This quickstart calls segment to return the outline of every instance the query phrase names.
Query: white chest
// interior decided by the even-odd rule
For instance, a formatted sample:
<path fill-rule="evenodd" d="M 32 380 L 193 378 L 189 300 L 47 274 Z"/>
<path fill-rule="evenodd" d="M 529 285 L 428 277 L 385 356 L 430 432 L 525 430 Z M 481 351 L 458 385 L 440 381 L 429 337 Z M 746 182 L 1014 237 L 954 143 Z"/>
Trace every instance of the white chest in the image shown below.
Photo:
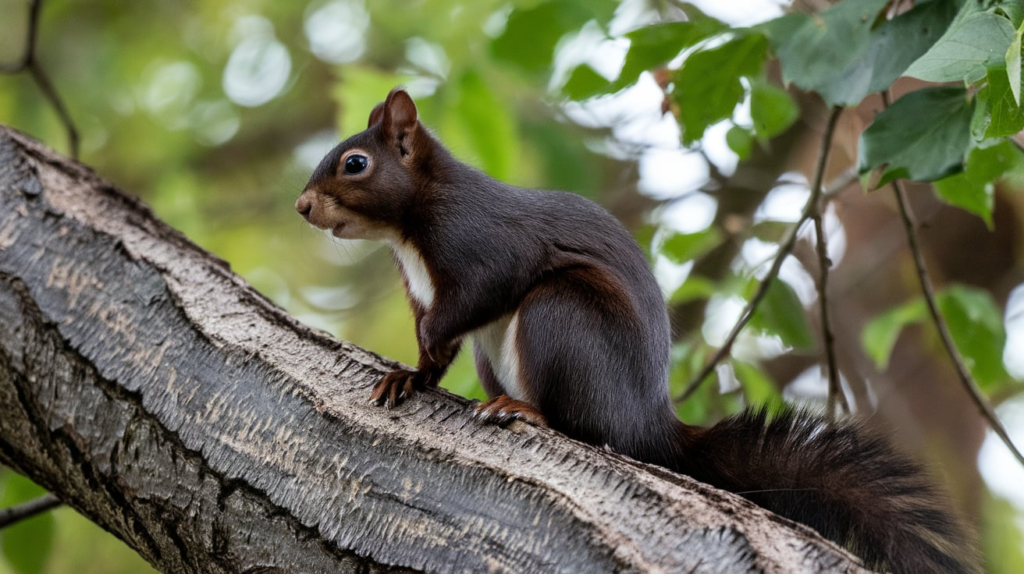
<path fill-rule="evenodd" d="M 472 332 L 474 339 L 488 358 L 493 372 L 504 392 L 511 398 L 523 401 L 527 400 L 522 380 L 519 352 L 515 342 L 517 336 L 518 314 L 510 314 Z"/>
<path fill-rule="evenodd" d="M 428 308 L 432 305 L 435 295 L 435 288 L 424 262 L 418 250 L 407 243 L 400 241 L 389 241 L 390 247 L 398 260 L 403 274 L 406 279 L 411 297 L 424 307 Z"/>

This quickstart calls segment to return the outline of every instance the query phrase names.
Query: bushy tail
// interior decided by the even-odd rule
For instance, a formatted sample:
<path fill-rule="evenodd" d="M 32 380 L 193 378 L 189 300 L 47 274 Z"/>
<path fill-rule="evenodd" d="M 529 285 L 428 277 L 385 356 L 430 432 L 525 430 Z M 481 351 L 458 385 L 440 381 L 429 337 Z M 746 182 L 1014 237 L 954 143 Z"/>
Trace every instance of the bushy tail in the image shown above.
<path fill-rule="evenodd" d="M 767 409 L 747 410 L 695 435 L 691 427 L 679 433 L 689 437 L 678 470 L 705 482 L 740 495 L 780 515 L 809 526 L 860 556 L 870 568 L 902 573 L 938 572 L 969 573 L 979 571 L 973 542 L 960 521 L 950 512 L 948 501 L 918 465 L 896 452 L 886 441 L 856 422 L 828 423 L 818 416 L 791 409 L 769 415 Z"/>

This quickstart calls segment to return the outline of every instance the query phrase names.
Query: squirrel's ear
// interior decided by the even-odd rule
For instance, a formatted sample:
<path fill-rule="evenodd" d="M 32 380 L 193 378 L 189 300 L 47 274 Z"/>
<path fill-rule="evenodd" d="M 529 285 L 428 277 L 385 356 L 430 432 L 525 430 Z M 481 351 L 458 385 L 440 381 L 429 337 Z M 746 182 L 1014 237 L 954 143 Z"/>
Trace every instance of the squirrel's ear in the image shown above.
<path fill-rule="evenodd" d="M 400 88 L 395 88 L 389 94 L 384 104 L 383 119 L 382 117 L 384 131 L 391 142 L 397 144 L 403 156 L 407 155 L 411 152 L 413 140 L 418 126 L 417 110 L 415 104 L 407 92 Z"/>
<path fill-rule="evenodd" d="M 385 102 L 381 102 L 376 105 L 371 112 L 368 120 L 367 129 L 372 127 L 381 121 L 385 108 Z"/>

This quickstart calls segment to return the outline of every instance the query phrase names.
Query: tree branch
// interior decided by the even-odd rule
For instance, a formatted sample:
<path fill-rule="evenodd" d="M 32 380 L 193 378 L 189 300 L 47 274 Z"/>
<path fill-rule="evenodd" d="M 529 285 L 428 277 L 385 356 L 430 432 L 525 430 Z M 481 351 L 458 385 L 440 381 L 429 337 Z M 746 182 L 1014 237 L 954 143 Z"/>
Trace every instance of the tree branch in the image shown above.
<path fill-rule="evenodd" d="M 48 493 L 44 495 L 16 506 L 3 509 L 0 509 L 0 529 L 13 525 L 21 521 L 32 517 L 61 505 L 61 500 L 51 493 Z"/>
<path fill-rule="evenodd" d="M 822 187 L 822 182 L 828 159 L 835 126 L 842 111 L 842 106 L 837 106 L 832 109 L 819 155 L 814 179 L 808 204 L 813 207 L 811 218 L 814 224 L 816 236 L 816 248 L 819 266 L 819 276 L 816 282 L 820 312 L 825 364 L 828 375 L 828 413 L 834 416 L 837 404 L 843 413 L 849 413 L 849 407 L 842 390 L 839 378 L 834 347 L 834 336 L 831 328 L 827 292 L 828 278 L 831 262 L 828 256 L 826 237 L 823 227 L 822 214 L 824 200 Z"/>
<path fill-rule="evenodd" d="M 944 347 L 956 371 L 961 384 L 978 409 L 982 416 L 1022 466 L 1024 466 L 1024 456 L 1013 443 L 994 410 L 980 390 L 967 368 L 953 340 L 947 325 L 937 305 L 934 291 L 921 250 L 910 206 L 900 179 L 895 179 L 891 183 L 899 210 L 901 222 L 904 228 L 925 302 Z M 891 99 L 887 90 L 881 93 L 884 106 L 889 107 Z"/>
<path fill-rule="evenodd" d="M 79 135 L 76 127 L 67 109 L 45 71 L 38 61 L 36 54 L 39 20 L 43 0 L 30 0 L 28 26 L 26 37 L 26 44 L 21 61 L 13 64 L 4 65 L 0 64 L 0 73 L 11 74 L 28 71 L 44 96 L 54 108 L 67 133 L 70 155 L 77 160 L 79 153 Z"/>
<path fill-rule="evenodd" d="M 578 443 L 550 430 L 514 423 L 507 430 L 473 422 L 471 402 L 439 390 L 427 391 L 393 411 L 367 405 L 368 391 L 394 363 L 297 323 L 253 290 L 221 263 L 154 218 L 146 206 L 121 194 L 86 168 L 66 160 L 16 132 L 0 127 L 0 460 L 48 488 L 68 504 L 121 538 L 163 572 L 416 570 L 774 572 L 862 571 L 850 556 L 818 537 L 741 499 L 680 476 Z"/>
<path fill-rule="evenodd" d="M 812 218 L 821 197 L 820 190 L 824 167 L 834 134 L 835 123 L 839 115 L 834 110 L 822 139 L 821 149 L 814 179 L 816 183 L 812 188 L 810 196 L 802 211 L 800 218 L 790 229 L 780 244 L 780 248 L 766 276 L 760 283 L 757 290 L 742 312 L 740 318 L 730 331 L 722 345 L 699 373 L 691 381 L 683 393 L 673 400 L 677 403 L 683 403 L 698 389 L 700 385 L 729 354 L 734 343 L 741 331 L 751 320 L 759 305 L 766 295 L 772 281 L 776 279 L 783 263 L 794 247 L 801 227 Z"/>
<path fill-rule="evenodd" d="M 905 231 L 924 299 L 933 323 L 937 330 L 946 352 L 954 366 L 961 384 L 984 418 L 1021 465 L 1024 465 L 1024 456 L 1013 443 L 994 410 L 977 386 L 966 367 L 937 305 L 933 287 L 921 251 L 909 204 L 901 180 L 894 180 L 891 184 L 896 198 L 901 220 Z"/>

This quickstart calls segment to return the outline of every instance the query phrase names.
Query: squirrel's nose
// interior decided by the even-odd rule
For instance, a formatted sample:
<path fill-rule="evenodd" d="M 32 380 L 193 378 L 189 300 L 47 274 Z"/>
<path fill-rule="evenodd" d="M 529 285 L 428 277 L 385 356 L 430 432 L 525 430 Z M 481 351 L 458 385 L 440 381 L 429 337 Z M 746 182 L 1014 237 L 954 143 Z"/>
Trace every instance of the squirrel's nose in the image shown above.
<path fill-rule="evenodd" d="M 295 207 L 298 213 L 308 220 L 310 214 L 312 210 L 312 202 L 305 192 L 296 200 Z"/>

